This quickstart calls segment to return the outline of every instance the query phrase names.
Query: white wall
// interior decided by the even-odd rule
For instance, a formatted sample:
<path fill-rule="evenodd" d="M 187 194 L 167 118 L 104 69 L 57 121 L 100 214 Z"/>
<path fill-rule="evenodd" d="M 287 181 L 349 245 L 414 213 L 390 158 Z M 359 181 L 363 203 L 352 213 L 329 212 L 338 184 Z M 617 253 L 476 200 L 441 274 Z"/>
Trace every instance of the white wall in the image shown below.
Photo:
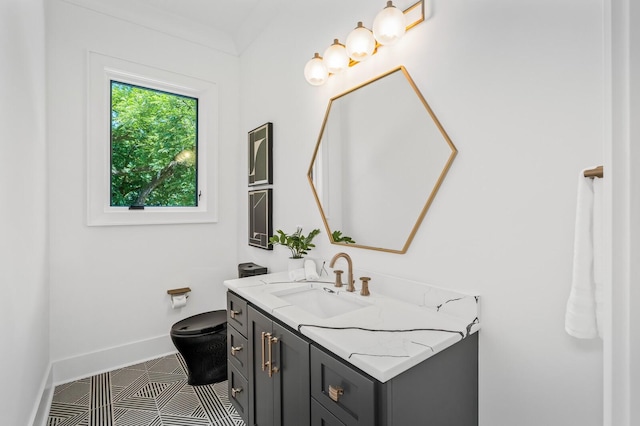
<path fill-rule="evenodd" d="M 102 369 L 111 369 L 118 363 L 122 364 L 174 349 L 167 338 L 171 325 L 182 318 L 208 310 L 225 308 L 225 297 L 222 280 L 236 275 L 237 195 L 238 134 L 239 124 L 238 58 L 207 47 L 59 0 L 53 0 L 47 12 L 49 108 L 51 255 L 51 356 L 54 365 L 54 381 L 64 381 Z M 220 175 L 219 222 L 214 224 L 100 227 L 87 227 L 85 217 L 86 207 L 85 170 L 87 50 L 215 82 L 218 87 L 220 103 L 219 164 L 208 166 Z M 166 290 L 185 286 L 192 288 L 187 308 L 173 311 Z"/>
<path fill-rule="evenodd" d="M 611 334 L 605 342 L 605 426 L 635 425 L 640 422 L 640 332 L 639 326 L 640 300 L 637 284 L 640 277 L 640 233 L 640 205 L 638 197 L 640 153 L 636 147 L 640 131 L 640 124 L 637 119 L 640 109 L 640 10 L 637 3 L 630 0 L 605 0 L 605 56 L 607 60 L 606 77 L 607 88 L 605 129 L 607 133 L 605 168 L 611 171 L 606 182 L 610 188 L 610 209 L 606 226 L 611 229 L 611 253 L 609 261 L 612 265 L 611 285 L 612 313 Z"/>
<path fill-rule="evenodd" d="M 628 303 L 630 315 L 627 320 L 629 325 L 629 364 L 630 404 L 629 425 L 640 423 L 640 292 L 637 285 L 640 279 L 640 200 L 637 195 L 640 187 L 640 170 L 637 166 L 640 162 L 640 153 L 638 149 L 638 142 L 640 135 L 640 123 L 638 119 L 640 112 L 640 32 L 638 24 L 640 23 L 640 8 L 637 2 L 630 1 L 627 6 L 630 13 L 628 56 L 629 96 L 628 119 L 628 130 L 623 141 L 629 149 L 631 155 L 628 159 L 630 190 L 626 195 L 630 201 L 629 215 L 630 233 L 629 259 L 630 267 L 629 280 L 626 284 L 625 289 L 629 296 Z"/>
<path fill-rule="evenodd" d="M 400 64 L 404 64 L 460 152 L 406 255 L 396 255 L 348 248 L 356 267 L 419 280 L 453 289 L 479 291 L 482 295 L 480 366 L 480 417 L 482 426 L 602 425 L 602 349 L 600 341 L 578 341 L 564 333 L 564 311 L 570 284 L 577 176 L 582 168 L 602 164 L 602 50 L 602 5 L 600 0 L 533 1 L 485 0 L 429 0 L 429 19 L 407 34 L 400 45 L 382 52 L 317 89 L 304 82 L 302 68 L 315 51 L 322 52 L 336 36 L 343 40 L 359 19 L 370 25 L 379 7 L 368 1 L 312 0 L 292 3 L 241 57 L 241 126 L 243 133 L 267 121 L 274 122 L 274 228 L 290 231 L 302 224 L 307 231 L 322 224 L 305 177 L 329 97 Z M 239 220 L 239 261 L 254 261 L 275 270 L 286 268 L 287 250 L 279 246 L 271 253 L 246 245 L 246 221 Z M 323 231 L 313 256 L 327 258 L 341 249 L 328 245 Z M 243 142 L 237 192 L 246 193 L 246 148 Z M 239 198 L 240 212 L 246 211 L 246 196 Z"/>
<path fill-rule="evenodd" d="M 45 48 L 44 9 L 42 0 L 8 0 L 0 2 L 0 106 L 0 289 L 3 301 L 0 316 L 3 326 L 2 346 L 0 360 L 2 366 L 0 394 L 0 410 L 3 425 L 28 425 L 32 420 L 43 393 L 49 362 L 49 291 L 47 261 L 47 205 L 45 120 Z"/>

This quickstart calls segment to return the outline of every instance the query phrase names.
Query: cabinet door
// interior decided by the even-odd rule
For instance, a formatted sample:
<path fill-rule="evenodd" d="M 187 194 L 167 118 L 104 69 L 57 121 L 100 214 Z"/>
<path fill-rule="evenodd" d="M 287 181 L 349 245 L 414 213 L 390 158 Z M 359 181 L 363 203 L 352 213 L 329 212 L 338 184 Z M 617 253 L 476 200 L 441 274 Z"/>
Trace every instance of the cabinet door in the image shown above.
<path fill-rule="evenodd" d="M 227 352 L 228 362 L 236 367 L 238 371 L 246 377 L 248 376 L 248 350 L 247 339 L 242 335 L 233 327 L 227 327 Z"/>
<path fill-rule="evenodd" d="M 248 311 L 249 343 L 249 381 L 251 389 L 249 395 L 251 399 L 249 411 L 249 424 L 253 426 L 310 426 L 309 344 L 303 339 L 249 306 Z"/>
<path fill-rule="evenodd" d="M 274 424 L 282 426 L 310 426 L 310 388 L 309 365 L 309 343 L 277 323 L 273 323 L 273 336 L 279 340 L 275 343 L 273 352 L 274 366 L 279 371 L 273 375 L 274 383 L 274 399 L 275 413 Z"/>
<path fill-rule="evenodd" d="M 247 380 L 232 364 L 228 364 L 228 393 L 230 402 L 244 421 L 248 423 L 248 412 L 249 390 Z"/>
<path fill-rule="evenodd" d="M 247 336 L 247 302 L 239 296 L 231 292 L 227 292 L 227 322 L 231 325 L 244 336 Z"/>
<path fill-rule="evenodd" d="M 270 426 L 274 425 L 274 395 L 273 378 L 269 377 L 269 373 L 266 364 L 268 355 L 265 335 L 272 333 L 272 321 L 249 306 L 248 311 L 248 322 L 249 367 L 249 383 L 251 387 L 249 409 L 249 424 L 253 426 Z"/>
<path fill-rule="evenodd" d="M 343 423 L 348 426 L 371 426 L 376 424 L 375 409 L 375 385 L 373 380 L 367 377 L 316 347 L 312 345 L 311 352 L 311 396 Z"/>
<path fill-rule="evenodd" d="M 312 399 L 311 404 L 311 415 L 312 417 L 311 426 L 343 426 L 345 425 L 341 422 L 332 414 L 325 408 L 314 399 Z"/>

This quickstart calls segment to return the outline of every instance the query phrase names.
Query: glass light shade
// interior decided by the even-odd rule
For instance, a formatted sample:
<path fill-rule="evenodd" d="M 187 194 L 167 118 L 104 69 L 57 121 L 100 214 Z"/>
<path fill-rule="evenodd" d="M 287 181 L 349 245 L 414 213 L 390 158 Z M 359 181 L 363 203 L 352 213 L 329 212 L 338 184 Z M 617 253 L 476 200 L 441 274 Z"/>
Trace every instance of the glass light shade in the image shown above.
<path fill-rule="evenodd" d="M 406 32 L 406 19 L 404 13 L 395 7 L 389 0 L 386 7 L 383 10 L 379 12 L 374 21 L 373 26 L 373 34 L 376 40 L 382 45 L 391 45 L 397 42 Z"/>
<path fill-rule="evenodd" d="M 346 51 L 349 57 L 355 61 L 361 62 L 369 58 L 373 53 L 375 49 L 375 39 L 371 31 L 363 26 L 362 22 L 358 22 L 357 26 L 348 36 L 346 40 Z"/>
<path fill-rule="evenodd" d="M 329 73 L 335 74 L 339 73 L 348 68 L 349 62 L 349 57 L 346 52 L 345 46 L 339 43 L 338 39 L 334 39 L 334 43 L 324 51 L 323 60 L 325 64 Z"/>
<path fill-rule="evenodd" d="M 312 85 L 317 86 L 321 85 L 325 83 L 328 77 L 328 70 L 319 54 L 315 53 L 314 57 L 306 63 L 304 70 L 304 74 L 306 79 L 308 83 Z"/>

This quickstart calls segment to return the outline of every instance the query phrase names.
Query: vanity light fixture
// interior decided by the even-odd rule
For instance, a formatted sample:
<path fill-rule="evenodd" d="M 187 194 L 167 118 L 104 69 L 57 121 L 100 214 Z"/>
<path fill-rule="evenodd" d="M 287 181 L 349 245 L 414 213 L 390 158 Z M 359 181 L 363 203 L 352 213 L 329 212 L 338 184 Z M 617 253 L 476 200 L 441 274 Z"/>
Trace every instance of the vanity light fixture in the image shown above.
<path fill-rule="evenodd" d="M 391 45 L 396 43 L 406 32 L 406 21 L 404 13 L 396 8 L 391 1 L 387 1 L 387 5 L 376 17 L 373 24 L 373 34 L 376 40 L 382 45 Z"/>
<path fill-rule="evenodd" d="M 378 46 L 388 46 L 394 44 L 409 30 L 425 20 L 424 0 L 419 0 L 403 11 L 396 8 L 391 1 L 387 1 L 386 7 L 378 13 L 373 23 L 373 32 L 365 27 L 362 22 L 358 22 L 357 27 L 349 33 L 343 46 L 337 38 L 324 52 L 324 58 L 317 53 L 306 65 L 304 71 L 305 78 L 311 85 L 318 86 L 324 84 L 331 74 L 337 74 L 349 67 L 364 61 L 376 53 Z"/>
<path fill-rule="evenodd" d="M 323 58 L 316 52 L 311 60 L 308 61 L 304 69 L 304 74 L 306 79 L 308 83 L 312 85 L 317 86 L 321 85 L 325 83 L 328 77 L 328 71 L 326 66 L 323 61 Z"/>
<path fill-rule="evenodd" d="M 340 43 L 338 39 L 334 39 L 334 43 L 325 50 L 323 57 L 323 61 L 325 64 L 329 73 L 332 74 L 336 74 L 341 72 L 348 68 L 349 64 L 349 57 L 347 53 L 344 45 Z"/>
<path fill-rule="evenodd" d="M 350 32 L 346 40 L 346 51 L 349 57 L 354 61 L 361 62 L 369 58 L 373 53 L 376 47 L 376 41 L 372 32 L 368 29 L 364 27 L 362 22 L 358 22 L 356 28 Z"/>

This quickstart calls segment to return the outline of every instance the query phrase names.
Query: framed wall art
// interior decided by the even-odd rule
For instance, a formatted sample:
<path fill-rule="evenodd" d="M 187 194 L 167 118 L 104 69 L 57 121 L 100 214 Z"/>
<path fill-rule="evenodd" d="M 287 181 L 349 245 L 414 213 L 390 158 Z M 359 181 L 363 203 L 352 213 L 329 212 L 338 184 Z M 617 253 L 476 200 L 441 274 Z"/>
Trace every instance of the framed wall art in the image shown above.
<path fill-rule="evenodd" d="M 249 186 L 252 186 L 273 183 L 272 154 L 273 132 L 273 124 L 269 122 L 253 130 L 248 133 L 248 143 L 249 163 L 248 174 Z"/>
<path fill-rule="evenodd" d="M 272 223 L 272 189 L 248 191 L 249 227 L 248 244 L 250 245 L 272 251 L 273 247 L 269 242 L 269 238 L 273 234 Z"/>

